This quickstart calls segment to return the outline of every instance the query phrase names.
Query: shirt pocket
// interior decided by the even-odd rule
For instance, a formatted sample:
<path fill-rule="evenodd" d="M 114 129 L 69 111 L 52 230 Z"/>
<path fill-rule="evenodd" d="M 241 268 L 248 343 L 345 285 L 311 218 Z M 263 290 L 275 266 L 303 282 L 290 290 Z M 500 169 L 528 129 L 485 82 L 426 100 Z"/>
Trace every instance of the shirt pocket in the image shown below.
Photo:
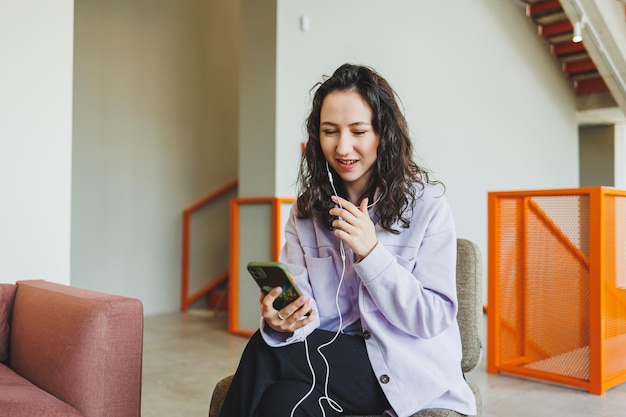
<path fill-rule="evenodd" d="M 305 261 L 314 299 L 315 299 L 320 317 L 330 317 L 337 314 L 335 302 L 335 297 L 339 283 L 339 278 L 332 257 L 316 258 L 305 255 Z"/>

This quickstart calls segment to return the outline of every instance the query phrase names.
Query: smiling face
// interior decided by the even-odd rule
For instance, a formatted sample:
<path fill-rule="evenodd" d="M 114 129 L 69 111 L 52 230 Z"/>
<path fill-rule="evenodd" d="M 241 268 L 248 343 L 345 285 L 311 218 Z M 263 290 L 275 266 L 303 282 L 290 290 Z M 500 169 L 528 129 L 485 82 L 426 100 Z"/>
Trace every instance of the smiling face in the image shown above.
<path fill-rule="evenodd" d="M 330 166 L 336 171 L 343 181 L 352 203 L 359 204 L 357 200 L 365 191 L 368 181 L 371 176 L 377 157 L 377 151 L 380 140 L 380 136 L 374 131 L 372 123 L 373 117 L 372 109 L 356 91 L 333 91 L 324 98 L 321 109 L 320 118 L 320 142 L 323 153 Z"/>

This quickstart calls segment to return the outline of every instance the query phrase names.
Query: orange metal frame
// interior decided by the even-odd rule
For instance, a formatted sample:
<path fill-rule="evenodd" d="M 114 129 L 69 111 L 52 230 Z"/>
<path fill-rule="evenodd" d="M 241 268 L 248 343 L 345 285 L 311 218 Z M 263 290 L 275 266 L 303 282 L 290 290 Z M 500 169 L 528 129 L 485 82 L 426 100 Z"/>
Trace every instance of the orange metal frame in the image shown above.
<path fill-rule="evenodd" d="M 525 191 L 493 192 L 488 194 L 488 308 L 487 338 L 488 342 L 487 371 L 491 373 L 506 372 L 537 379 L 583 388 L 593 394 L 602 395 L 609 389 L 626 381 L 626 369 L 611 375 L 604 375 L 605 329 L 604 304 L 607 293 L 605 281 L 607 277 L 607 261 L 605 203 L 607 196 L 626 197 L 626 191 L 605 187 L 586 187 L 575 189 L 541 190 Z M 577 259 L 588 267 L 589 279 L 589 381 L 521 367 L 514 363 L 503 363 L 500 350 L 501 330 L 513 330 L 520 335 L 521 344 L 527 346 L 532 345 L 532 340 L 526 340 L 525 317 L 520 317 L 517 328 L 501 320 L 500 315 L 504 301 L 500 299 L 500 285 L 499 281 L 500 267 L 500 220 L 499 199 L 519 200 L 517 204 L 521 204 L 523 209 L 518 208 L 516 218 L 506 220 L 515 222 L 520 230 L 524 230 L 525 210 L 534 210 L 551 231 Z M 540 196 L 566 196 L 569 195 L 589 195 L 589 259 L 555 226 L 550 225 L 551 220 L 545 215 L 541 215 L 541 210 L 530 198 Z M 525 246 L 523 234 L 518 232 L 515 259 L 525 259 Z M 511 301 L 517 305 L 525 305 L 525 292 L 523 288 L 517 294 L 518 299 Z M 524 276 L 524 262 L 520 262 L 520 268 L 516 272 L 519 277 Z M 518 285 L 524 286 L 524 279 L 518 279 Z M 622 314 L 626 320 L 626 308 Z M 519 352 L 524 352 L 523 346 Z"/>
<path fill-rule="evenodd" d="M 181 311 L 187 311 L 191 305 L 227 279 L 229 274 L 226 272 L 218 277 L 202 288 L 193 294 L 189 295 L 190 252 L 191 230 L 191 217 L 193 213 L 206 205 L 232 190 L 238 187 L 238 180 L 234 180 L 203 199 L 184 209 L 182 219 L 182 234 L 181 285 Z"/>
<path fill-rule="evenodd" d="M 272 210 L 272 215 L 270 220 L 272 225 L 271 250 L 271 260 L 278 260 L 281 248 L 280 232 L 282 227 L 281 208 L 283 204 L 293 203 L 296 199 L 292 198 L 266 197 L 255 197 L 251 198 L 239 198 L 231 200 L 230 209 L 231 228 L 230 235 L 230 254 L 229 307 L 229 332 L 248 337 L 252 335 L 251 332 L 243 330 L 238 327 L 239 321 L 239 301 L 238 303 L 239 281 L 238 271 L 239 261 L 239 209 L 241 205 L 252 204 L 271 204 Z"/>

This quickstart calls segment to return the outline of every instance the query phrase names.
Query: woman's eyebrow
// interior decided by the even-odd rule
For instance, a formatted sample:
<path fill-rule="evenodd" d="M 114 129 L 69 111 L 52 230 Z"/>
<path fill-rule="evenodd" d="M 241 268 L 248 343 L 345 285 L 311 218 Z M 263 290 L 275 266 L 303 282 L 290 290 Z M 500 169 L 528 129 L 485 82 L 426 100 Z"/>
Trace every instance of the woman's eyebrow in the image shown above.
<path fill-rule="evenodd" d="M 371 126 L 371 123 L 364 121 L 357 121 L 359 122 L 354 122 L 349 124 L 348 126 Z M 333 122 L 327 121 L 323 121 L 319 124 L 322 125 L 338 126 L 337 125 L 337 124 Z"/>

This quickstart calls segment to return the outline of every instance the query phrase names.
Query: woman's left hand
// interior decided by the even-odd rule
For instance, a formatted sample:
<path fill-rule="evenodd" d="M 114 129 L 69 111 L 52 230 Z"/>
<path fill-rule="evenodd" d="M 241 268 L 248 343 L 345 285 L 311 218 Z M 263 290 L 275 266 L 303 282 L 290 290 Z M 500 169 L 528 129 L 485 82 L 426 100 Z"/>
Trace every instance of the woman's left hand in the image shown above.
<path fill-rule="evenodd" d="M 339 217 L 332 222 L 334 229 L 334 235 L 346 243 L 359 258 L 365 258 L 374 248 L 378 242 L 376 237 L 374 224 L 370 218 L 367 207 L 368 203 L 368 198 L 362 199 L 359 208 L 347 200 L 333 196 L 332 201 L 342 206 L 333 208 L 329 211 L 330 215 Z"/>

